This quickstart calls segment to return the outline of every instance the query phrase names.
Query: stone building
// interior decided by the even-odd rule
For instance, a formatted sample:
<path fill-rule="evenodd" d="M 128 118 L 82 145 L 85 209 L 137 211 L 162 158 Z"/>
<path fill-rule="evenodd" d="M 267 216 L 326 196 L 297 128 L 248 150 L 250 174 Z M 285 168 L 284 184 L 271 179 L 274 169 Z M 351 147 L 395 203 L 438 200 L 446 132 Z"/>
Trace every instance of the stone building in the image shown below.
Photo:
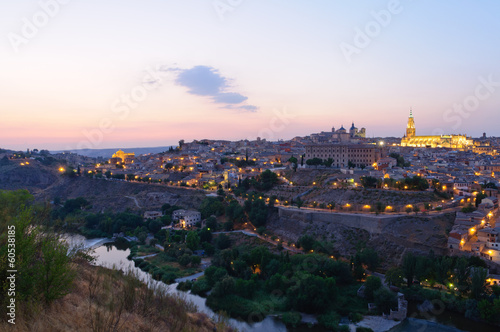
<path fill-rule="evenodd" d="M 362 144 L 314 144 L 306 146 L 306 154 L 305 159 L 318 158 L 324 160 L 333 159 L 332 167 L 343 168 L 348 166 L 350 162 L 358 167 L 365 166 L 371 166 L 379 160 L 382 156 L 382 149 L 374 145 Z"/>

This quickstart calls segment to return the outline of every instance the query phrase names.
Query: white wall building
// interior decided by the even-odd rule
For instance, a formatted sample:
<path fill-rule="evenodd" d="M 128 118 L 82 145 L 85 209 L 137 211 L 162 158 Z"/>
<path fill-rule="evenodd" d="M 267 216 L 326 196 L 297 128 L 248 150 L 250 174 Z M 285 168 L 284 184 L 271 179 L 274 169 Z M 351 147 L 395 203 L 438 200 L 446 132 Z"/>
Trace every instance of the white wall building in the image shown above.
<path fill-rule="evenodd" d="M 201 222 L 201 213 L 197 211 L 190 210 L 186 210 L 180 209 L 182 210 L 177 210 L 173 212 L 172 219 L 174 222 L 178 222 L 183 228 L 187 227 L 191 227 L 195 225 L 197 222 Z"/>

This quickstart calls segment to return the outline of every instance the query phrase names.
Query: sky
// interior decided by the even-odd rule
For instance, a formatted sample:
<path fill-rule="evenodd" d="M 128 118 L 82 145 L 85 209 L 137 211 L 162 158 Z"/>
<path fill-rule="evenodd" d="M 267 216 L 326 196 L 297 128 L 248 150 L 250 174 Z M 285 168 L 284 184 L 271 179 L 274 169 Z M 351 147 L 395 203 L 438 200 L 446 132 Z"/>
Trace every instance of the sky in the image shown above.
<path fill-rule="evenodd" d="M 358 128 L 365 127 L 369 137 L 402 137 L 411 107 L 418 135 L 457 134 L 499 136 L 500 84 L 499 1 L 436 1 L 244 0 L 106 0 L 62 0 L 16 1 L 0 0 L 0 147 L 15 149 L 60 149 L 164 146 L 177 144 L 180 139 L 226 139 L 231 140 L 263 138 L 270 140 L 286 139 L 355 124 Z"/>

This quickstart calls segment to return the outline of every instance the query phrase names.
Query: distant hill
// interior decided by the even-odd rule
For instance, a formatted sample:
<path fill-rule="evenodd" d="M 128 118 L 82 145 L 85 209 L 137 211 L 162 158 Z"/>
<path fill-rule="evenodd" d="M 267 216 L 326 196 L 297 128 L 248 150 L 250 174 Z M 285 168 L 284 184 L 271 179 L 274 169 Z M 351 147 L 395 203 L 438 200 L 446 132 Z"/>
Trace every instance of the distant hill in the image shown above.
<path fill-rule="evenodd" d="M 109 148 L 107 149 L 81 149 L 67 150 L 49 151 L 53 154 L 65 152 L 70 152 L 85 156 L 94 158 L 98 157 L 109 158 L 117 151 L 121 148 Z M 166 151 L 171 147 L 169 146 L 164 146 L 162 147 L 151 147 L 129 148 L 122 148 L 120 149 L 127 153 L 134 152 L 136 156 L 150 153 L 154 154 Z"/>

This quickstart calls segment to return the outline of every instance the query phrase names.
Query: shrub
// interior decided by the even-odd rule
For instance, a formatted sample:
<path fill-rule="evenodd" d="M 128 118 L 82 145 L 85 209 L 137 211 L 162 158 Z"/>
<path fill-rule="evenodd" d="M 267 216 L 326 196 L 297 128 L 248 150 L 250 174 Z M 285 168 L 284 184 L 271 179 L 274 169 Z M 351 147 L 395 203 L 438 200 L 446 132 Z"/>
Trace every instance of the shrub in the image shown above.
<path fill-rule="evenodd" d="M 191 288 L 191 293 L 196 295 L 205 296 L 206 292 L 208 292 L 211 288 L 211 287 L 207 281 L 206 278 L 200 278 L 200 279 L 193 283 L 192 287 Z"/>
<path fill-rule="evenodd" d="M 340 316 L 338 313 L 334 312 L 329 312 L 318 317 L 318 323 L 322 326 L 328 329 L 336 330 L 340 321 Z"/>
<path fill-rule="evenodd" d="M 297 327 L 298 324 L 300 324 L 302 318 L 300 313 L 296 312 L 287 312 L 282 315 L 282 320 L 285 325 L 290 326 Z"/>

